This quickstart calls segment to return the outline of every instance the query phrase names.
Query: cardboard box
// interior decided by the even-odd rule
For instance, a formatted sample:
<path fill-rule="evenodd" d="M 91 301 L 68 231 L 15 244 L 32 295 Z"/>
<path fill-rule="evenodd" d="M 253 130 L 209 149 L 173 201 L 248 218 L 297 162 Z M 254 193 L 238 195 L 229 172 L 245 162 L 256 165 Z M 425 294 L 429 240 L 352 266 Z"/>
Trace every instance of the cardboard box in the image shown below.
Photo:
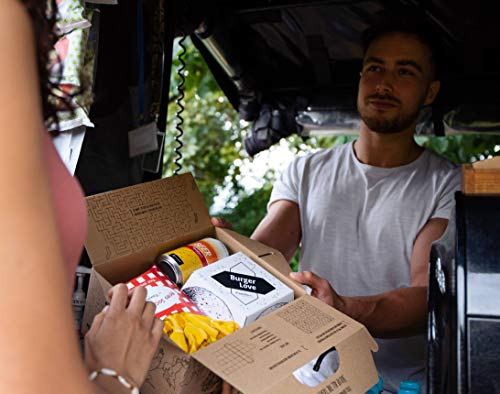
<path fill-rule="evenodd" d="M 475 162 L 471 164 L 464 164 L 462 167 L 462 190 L 465 195 L 470 195 L 487 196 L 500 195 L 500 157 L 495 157 L 490 159 Z"/>
<path fill-rule="evenodd" d="M 287 277 L 290 269 L 286 261 L 278 251 L 230 231 L 212 226 L 207 208 L 192 176 L 186 174 L 89 197 L 87 201 L 89 212 L 89 231 L 86 247 L 93 266 L 82 330 L 87 331 L 93 318 L 105 304 L 107 291 L 115 284 L 128 281 L 147 270 L 160 253 L 208 236 L 214 237 L 225 243 L 231 254 L 240 251 L 294 290 L 295 300 L 231 335 L 191 355 L 186 354 L 166 337 L 162 340 L 141 393 L 214 393 L 220 391 L 220 377 L 246 394 L 261 393 L 363 393 L 377 383 L 378 378 L 371 352 L 377 350 L 377 345 L 364 326 L 307 294 L 301 287 Z M 320 385 L 311 388 L 298 382 L 292 375 L 295 370 L 335 346 L 339 354 L 340 366 L 336 373 Z"/>

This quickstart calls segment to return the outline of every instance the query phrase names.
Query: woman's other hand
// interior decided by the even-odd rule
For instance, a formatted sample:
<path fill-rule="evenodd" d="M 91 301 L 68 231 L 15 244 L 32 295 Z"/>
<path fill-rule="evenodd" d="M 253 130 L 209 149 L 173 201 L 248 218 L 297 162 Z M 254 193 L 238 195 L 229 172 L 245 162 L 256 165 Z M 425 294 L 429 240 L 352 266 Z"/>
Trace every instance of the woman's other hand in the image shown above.
<path fill-rule="evenodd" d="M 113 369 L 132 383 L 140 387 L 144 381 L 151 362 L 161 338 L 163 327 L 163 322 L 155 317 L 155 304 L 146 301 L 147 290 L 143 287 L 135 288 L 130 298 L 125 284 L 119 284 L 110 290 L 111 303 L 102 312 L 95 316 L 93 323 L 85 338 L 85 361 L 90 371 L 94 371 L 103 368 Z"/>

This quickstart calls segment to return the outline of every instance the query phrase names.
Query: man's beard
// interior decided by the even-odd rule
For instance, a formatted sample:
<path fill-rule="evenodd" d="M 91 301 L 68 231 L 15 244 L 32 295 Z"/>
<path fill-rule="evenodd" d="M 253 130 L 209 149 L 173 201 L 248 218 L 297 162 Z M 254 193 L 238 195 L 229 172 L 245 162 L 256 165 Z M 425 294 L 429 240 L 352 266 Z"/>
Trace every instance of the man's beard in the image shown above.
<path fill-rule="evenodd" d="M 381 116 L 377 117 L 368 115 L 364 109 L 368 105 L 367 101 L 370 99 L 391 99 L 390 97 L 379 95 L 373 95 L 365 98 L 365 107 L 361 108 L 358 104 L 358 111 L 362 120 L 369 129 L 377 133 L 386 134 L 392 134 L 401 132 L 411 126 L 417 119 L 420 113 L 421 105 L 418 105 L 411 113 L 401 113 L 397 116 L 392 118 L 384 118 Z M 400 100 L 393 99 L 393 101 L 398 101 Z"/>

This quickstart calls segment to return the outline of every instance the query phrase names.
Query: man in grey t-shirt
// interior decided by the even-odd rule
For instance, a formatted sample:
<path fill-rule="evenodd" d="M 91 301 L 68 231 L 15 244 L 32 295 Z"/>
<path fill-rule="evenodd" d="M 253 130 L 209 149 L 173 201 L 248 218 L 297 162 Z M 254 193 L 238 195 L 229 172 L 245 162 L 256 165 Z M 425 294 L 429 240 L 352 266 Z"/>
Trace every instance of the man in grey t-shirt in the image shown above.
<path fill-rule="evenodd" d="M 294 279 L 313 288 L 313 295 L 364 324 L 379 341 L 379 352 L 374 356 L 377 367 L 385 382 L 385 390 L 396 391 L 401 380 L 418 380 L 424 383 L 426 341 L 425 336 L 429 256 L 432 242 L 440 238 L 446 229 L 453 204 L 453 193 L 458 187 L 458 173 L 456 167 L 445 159 L 418 146 L 413 139 L 418 115 L 422 107 L 433 103 L 440 87 L 434 43 L 419 22 L 398 19 L 386 22 L 370 30 L 367 35 L 357 103 L 362 122 L 359 137 L 354 143 L 297 158 L 275 184 L 267 215 L 254 232 L 253 238 L 281 251 L 290 260 L 301 244 L 300 273 L 293 275 Z"/>
<path fill-rule="evenodd" d="M 379 351 L 374 356 L 377 368 L 384 381 L 384 390 L 395 393 L 401 380 L 418 380 L 424 387 L 425 375 L 428 268 L 431 244 L 442 236 L 447 227 L 453 206 L 453 194 L 459 187 L 459 173 L 457 167 L 445 159 L 417 145 L 413 138 L 418 115 L 423 106 L 431 104 L 435 99 L 440 87 L 437 70 L 437 54 L 433 39 L 419 22 L 398 18 L 374 27 L 365 36 L 365 50 L 359 85 L 357 105 L 362 120 L 359 138 L 353 143 L 296 158 L 274 185 L 267 215 L 251 237 L 279 250 L 289 261 L 301 244 L 300 273 L 292 276 L 296 280 L 313 288 L 313 295 L 364 324 L 379 343 Z M 222 225 L 216 219 L 213 224 Z"/>

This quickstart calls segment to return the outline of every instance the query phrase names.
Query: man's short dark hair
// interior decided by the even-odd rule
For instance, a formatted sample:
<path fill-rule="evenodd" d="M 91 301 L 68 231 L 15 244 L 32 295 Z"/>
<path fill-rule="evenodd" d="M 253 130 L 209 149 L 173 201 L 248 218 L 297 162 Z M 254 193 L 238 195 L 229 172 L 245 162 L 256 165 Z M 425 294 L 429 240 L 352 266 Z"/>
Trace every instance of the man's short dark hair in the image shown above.
<path fill-rule="evenodd" d="M 362 41 L 364 54 L 372 42 L 377 38 L 383 35 L 394 32 L 410 34 L 416 36 L 418 40 L 428 47 L 430 51 L 434 68 L 434 78 L 439 79 L 442 73 L 442 49 L 439 35 L 436 33 L 435 29 L 417 9 L 406 9 L 391 13 L 385 12 L 379 15 L 377 20 L 367 29 L 363 32 Z"/>

